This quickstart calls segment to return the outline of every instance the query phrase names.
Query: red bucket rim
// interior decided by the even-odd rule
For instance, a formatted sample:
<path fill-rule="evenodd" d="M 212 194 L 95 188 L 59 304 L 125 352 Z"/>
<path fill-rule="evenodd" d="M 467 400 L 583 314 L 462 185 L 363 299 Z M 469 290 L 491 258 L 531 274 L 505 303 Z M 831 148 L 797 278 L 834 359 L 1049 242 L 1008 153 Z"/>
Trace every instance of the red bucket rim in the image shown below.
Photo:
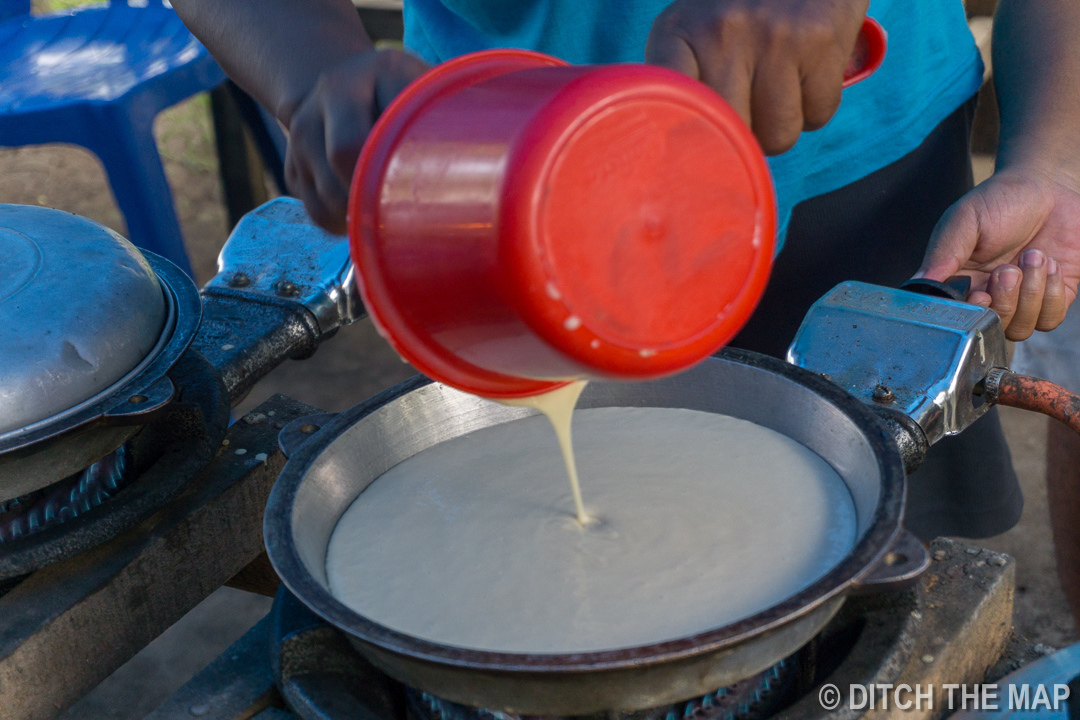
<path fill-rule="evenodd" d="M 532 396 L 565 386 L 570 380 L 539 380 L 496 373 L 470 363 L 435 344 L 424 334 L 411 327 L 390 301 L 391 294 L 377 273 L 364 272 L 370 263 L 378 262 L 377 253 L 364 241 L 365 213 L 376 213 L 377 198 L 368 192 L 373 168 L 379 172 L 374 185 L 378 186 L 385 171 L 385 161 L 413 118 L 427 105 L 446 95 L 498 75 L 529 67 L 568 66 L 563 60 L 533 51 L 514 49 L 494 49 L 461 56 L 436 66 L 412 83 L 394 99 L 377 121 L 364 145 L 355 169 L 349 197 L 347 223 L 351 257 L 357 270 L 356 282 L 365 306 L 376 328 L 402 358 L 424 374 L 438 381 L 469 393 L 491 398 L 508 399 Z M 497 64 L 510 60 L 513 66 L 498 72 Z"/>

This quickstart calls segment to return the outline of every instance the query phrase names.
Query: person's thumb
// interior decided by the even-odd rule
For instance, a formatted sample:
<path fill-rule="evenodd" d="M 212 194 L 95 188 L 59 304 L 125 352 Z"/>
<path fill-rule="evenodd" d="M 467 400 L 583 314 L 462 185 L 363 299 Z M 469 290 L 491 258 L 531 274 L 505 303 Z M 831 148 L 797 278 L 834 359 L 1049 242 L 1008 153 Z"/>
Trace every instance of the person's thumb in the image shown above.
<path fill-rule="evenodd" d="M 928 245 L 922 265 L 914 276 L 942 282 L 959 273 L 973 253 L 979 239 L 979 219 L 976 211 L 965 197 L 946 211 L 935 227 Z"/>

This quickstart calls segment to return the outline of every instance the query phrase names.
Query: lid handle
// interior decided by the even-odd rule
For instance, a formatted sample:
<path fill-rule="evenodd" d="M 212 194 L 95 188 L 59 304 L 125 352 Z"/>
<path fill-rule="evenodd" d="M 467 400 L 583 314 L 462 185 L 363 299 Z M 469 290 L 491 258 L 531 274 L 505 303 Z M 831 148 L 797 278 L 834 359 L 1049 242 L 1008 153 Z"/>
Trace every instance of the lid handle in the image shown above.
<path fill-rule="evenodd" d="M 868 594 L 883 591 L 893 591 L 907 588 L 914 584 L 930 564 L 929 554 L 924 546 L 915 536 L 905 529 L 901 528 L 898 534 L 894 537 L 887 550 L 875 564 L 854 583 L 853 591 L 858 594 Z"/>
<path fill-rule="evenodd" d="M 146 423 L 152 414 L 162 410 L 170 403 L 176 393 L 176 388 L 168 376 L 159 379 L 149 386 L 121 399 L 119 403 L 103 414 L 103 419 L 110 424 L 117 424 Z"/>
<path fill-rule="evenodd" d="M 332 413 L 318 413 L 295 419 L 283 427 L 278 436 L 278 445 L 284 455 L 288 458 L 301 446 L 333 419 L 337 415 Z"/>

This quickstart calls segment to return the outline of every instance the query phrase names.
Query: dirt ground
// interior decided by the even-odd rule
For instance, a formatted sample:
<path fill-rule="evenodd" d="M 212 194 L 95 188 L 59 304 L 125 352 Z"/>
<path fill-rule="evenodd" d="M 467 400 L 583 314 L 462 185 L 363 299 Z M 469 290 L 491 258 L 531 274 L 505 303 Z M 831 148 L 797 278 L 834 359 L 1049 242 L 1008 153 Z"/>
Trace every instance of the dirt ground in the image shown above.
<path fill-rule="evenodd" d="M 270 608 L 268 599 L 222 588 L 66 714 L 68 720 L 136 719 L 142 717 L 260 618 Z M 1016 625 L 1026 636 L 1057 648 L 1074 641 L 1077 635 L 1056 577 L 1043 480 L 1046 420 L 1005 408 L 1003 420 L 1027 500 L 1023 517 L 1016 529 L 980 544 L 1006 552 L 1018 559 Z M 166 111 L 159 119 L 157 133 L 188 249 L 200 284 L 215 272 L 216 255 L 227 234 L 206 98 L 200 97 Z M 286 363 L 256 387 L 240 411 L 251 407 L 277 391 L 331 411 L 339 411 L 412 374 L 374 333 L 369 323 L 364 322 L 343 331 L 307 361 Z M 64 146 L 44 146 L 0 151 L 0 202 L 34 204 L 55 207 L 84 215 L 124 232 L 123 221 L 116 208 L 101 167 L 96 158 L 81 149 Z M 976 174 L 985 177 L 992 169 L 992 161 L 984 157 L 976 162 Z"/>

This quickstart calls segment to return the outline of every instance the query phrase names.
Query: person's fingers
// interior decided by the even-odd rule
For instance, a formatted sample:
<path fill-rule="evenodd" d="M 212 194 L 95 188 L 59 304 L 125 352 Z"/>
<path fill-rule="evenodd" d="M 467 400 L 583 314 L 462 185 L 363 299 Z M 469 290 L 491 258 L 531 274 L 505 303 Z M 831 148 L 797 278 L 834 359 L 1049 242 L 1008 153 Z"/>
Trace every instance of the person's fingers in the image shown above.
<path fill-rule="evenodd" d="M 286 186 L 290 194 L 296 197 L 302 197 L 305 187 L 310 185 L 313 191 L 314 186 L 307 168 L 297 156 L 294 145 L 290 143 L 287 148 L 284 166 L 284 171 Z"/>
<path fill-rule="evenodd" d="M 707 13 L 698 13 L 688 18 L 687 12 L 672 4 L 653 23 L 646 46 L 646 62 L 672 69 L 699 80 L 723 97 L 748 126 L 751 122 L 750 96 L 754 65 L 749 18 L 744 12 L 731 15 Z"/>
<path fill-rule="evenodd" d="M 802 100 L 803 130 L 813 131 L 823 127 L 832 117 L 840 105 L 842 92 L 844 63 L 837 50 L 817 64 L 817 66 L 802 79 Z"/>
<path fill-rule="evenodd" d="M 377 59 L 376 86 L 374 98 L 374 117 L 377 118 L 400 93 L 411 83 L 432 68 L 426 62 L 408 52 L 396 50 L 387 50 L 379 53 Z"/>
<path fill-rule="evenodd" d="M 724 98 L 732 108 L 748 126 L 752 127 L 752 109 L 751 105 L 752 85 L 753 76 L 744 65 L 732 63 L 713 63 L 704 67 L 702 80 Z"/>
<path fill-rule="evenodd" d="M 966 300 L 969 303 L 983 307 L 988 308 L 991 306 L 993 299 L 991 295 L 983 289 L 970 292 Z"/>
<path fill-rule="evenodd" d="M 1032 249 L 1026 251 L 1021 255 L 1020 264 L 1022 279 L 1019 290 L 1017 303 L 1011 320 L 1006 329 L 1006 338 L 1016 341 L 1027 339 L 1033 332 L 1041 312 L 1046 282 L 1047 268 L 1047 257 L 1042 251 Z"/>
<path fill-rule="evenodd" d="M 373 125 L 378 53 L 367 53 L 321 77 L 314 93 L 321 103 L 322 117 L 324 129 L 324 153 L 330 167 L 340 182 L 347 187 L 350 183 L 357 158 L 365 140 Z"/>
<path fill-rule="evenodd" d="M 286 174 L 287 184 L 291 192 L 303 201 L 308 212 L 314 221 L 330 232 L 342 235 L 345 231 L 345 216 L 347 204 L 347 191 L 330 167 L 326 154 L 326 145 L 322 114 L 315 99 L 301 107 L 294 118 L 290 132 L 286 163 Z"/>
<path fill-rule="evenodd" d="M 696 61 L 686 39 L 679 13 L 670 5 L 656 17 L 652 24 L 646 41 L 645 52 L 645 62 L 666 67 L 697 77 Z"/>
<path fill-rule="evenodd" d="M 313 212 L 311 217 L 330 233 L 341 235 L 347 233 L 346 220 L 348 201 L 348 184 L 342 182 L 331 167 L 324 152 L 311 157 L 310 167 L 314 185 L 322 211 L 318 217 Z"/>
<path fill-rule="evenodd" d="M 857 32 L 850 37 L 845 28 L 839 28 L 827 23 L 805 23 L 802 40 L 808 50 L 803 54 L 812 59 L 801 67 L 803 130 L 816 130 L 825 125 L 835 113 L 841 101 L 845 68 L 850 58 Z"/>
<path fill-rule="evenodd" d="M 372 124 L 369 119 L 360 119 L 359 113 L 347 112 L 335 112 L 327 121 L 325 152 L 328 164 L 340 185 L 348 187 L 351 182 L 356 163 Z"/>
<path fill-rule="evenodd" d="M 712 89 L 724 99 L 747 125 L 751 125 L 751 90 L 752 72 L 745 62 L 741 62 L 739 58 L 717 52 L 718 47 L 708 39 L 700 38 L 694 43 L 676 36 L 667 51 L 666 61 L 653 63 L 676 70 L 699 80 Z"/>
<path fill-rule="evenodd" d="M 662 13 L 654 22 L 646 43 L 645 54 L 645 61 L 650 64 L 666 67 L 696 79 L 701 79 L 700 69 L 694 52 L 689 43 L 683 36 L 678 25 L 669 13 Z"/>
<path fill-rule="evenodd" d="M 1002 265 L 991 272 L 986 292 L 991 298 L 990 308 L 994 310 L 1000 316 L 1003 327 L 1008 328 L 1016 309 L 1022 277 L 1022 271 L 1015 265 Z"/>
<path fill-rule="evenodd" d="M 327 207 L 318 193 L 314 183 L 305 185 L 295 193 L 304 204 L 305 209 L 314 222 L 332 234 L 341 235 L 347 232 L 344 220 Z"/>
<path fill-rule="evenodd" d="M 291 194 L 302 201 L 309 216 L 319 225 L 333 232 L 334 219 L 333 214 L 325 205 L 319 195 L 313 178 L 309 169 L 303 159 L 298 156 L 297 147 L 291 140 L 287 150 L 286 171 L 286 184 Z"/>
<path fill-rule="evenodd" d="M 1046 282 L 1041 311 L 1034 329 L 1045 332 L 1052 330 L 1064 321 L 1068 305 L 1064 276 L 1058 263 L 1053 258 L 1049 258 L 1046 275 Z"/>
<path fill-rule="evenodd" d="M 942 282 L 959 273 L 978 243 L 980 226 L 977 211 L 965 195 L 945 212 L 934 228 L 922 265 L 914 277 L 925 278 Z"/>
<path fill-rule="evenodd" d="M 804 126 L 802 90 L 797 68 L 790 59 L 779 55 L 756 67 L 751 88 L 751 127 L 766 155 L 777 155 L 787 151 L 796 143 Z"/>
<path fill-rule="evenodd" d="M 357 159 L 376 120 L 386 106 L 410 83 L 429 69 L 427 64 L 408 53 L 396 50 L 386 50 L 359 56 L 355 61 L 320 79 L 318 95 L 322 102 L 325 119 L 325 153 L 331 168 L 341 185 L 347 188 L 351 183 Z"/>
<path fill-rule="evenodd" d="M 284 167 L 286 185 L 291 195 L 303 199 L 307 196 L 315 194 L 314 181 L 308 165 L 307 158 L 310 152 L 306 136 L 308 132 L 306 113 L 306 107 L 302 105 L 294 115 L 289 134 Z M 312 214 L 309 207 L 309 215 Z"/>

